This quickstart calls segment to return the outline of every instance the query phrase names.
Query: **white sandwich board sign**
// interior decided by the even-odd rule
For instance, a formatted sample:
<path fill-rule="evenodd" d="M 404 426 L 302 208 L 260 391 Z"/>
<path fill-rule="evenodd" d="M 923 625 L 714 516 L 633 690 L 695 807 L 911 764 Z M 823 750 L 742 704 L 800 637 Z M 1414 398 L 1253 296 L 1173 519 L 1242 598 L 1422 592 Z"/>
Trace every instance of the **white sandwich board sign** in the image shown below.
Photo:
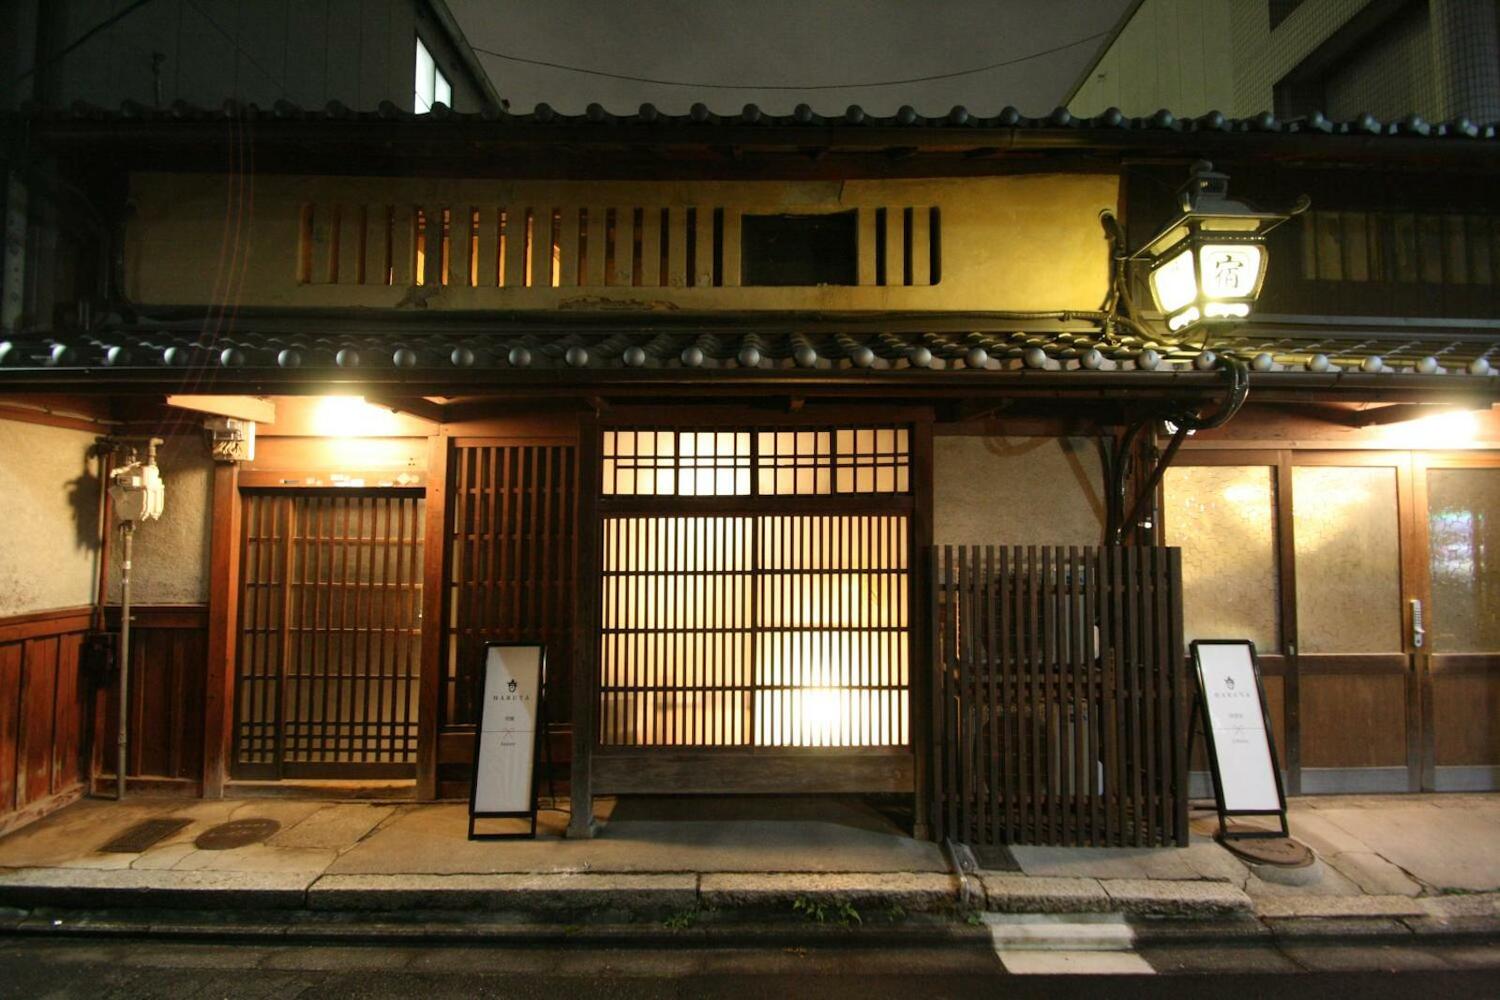
<path fill-rule="evenodd" d="M 1245 640 L 1194 640 L 1190 647 L 1198 681 L 1200 706 L 1222 828 L 1228 815 L 1265 815 L 1281 817 L 1281 829 L 1276 836 L 1286 836 L 1285 799 L 1253 643 Z"/>
<path fill-rule="evenodd" d="M 470 804 L 469 838 L 513 836 L 534 836 L 536 824 L 536 794 L 535 771 L 538 741 L 544 730 L 545 647 L 540 644 L 493 643 L 488 646 L 480 680 L 479 702 L 480 716 L 476 734 Z M 530 826 L 528 832 L 480 834 L 475 829 L 477 819 L 509 819 L 529 818 Z"/>

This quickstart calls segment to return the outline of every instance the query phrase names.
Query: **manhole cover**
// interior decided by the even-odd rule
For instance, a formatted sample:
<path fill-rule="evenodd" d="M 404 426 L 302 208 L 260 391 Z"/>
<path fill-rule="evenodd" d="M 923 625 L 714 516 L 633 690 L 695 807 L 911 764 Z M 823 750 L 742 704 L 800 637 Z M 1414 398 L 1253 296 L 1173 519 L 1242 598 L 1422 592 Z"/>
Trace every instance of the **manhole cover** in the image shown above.
<path fill-rule="evenodd" d="M 115 853 L 142 853 L 160 841 L 186 827 L 191 821 L 187 818 L 166 817 L 146 820 L 128 828 L 98 850 L 102 852 Z"/>
<path fill-rule="evenodd" d="M 1292 868 L 1305 867 L 1313 864 L 1314 856 L 1307 846 L 1293 839 L 1280 837 L 1270 838 L 1241 838 L 1218 836 L 1217 841 L 1233 854 L 1250 863 Z"/>
<path fill-rule="evenodd" d="M 200 835 L 194 843 L 197 848 L 205 850 L 222 850 L 238 848 L 259 842 L 276 833 L 280 826 L 278 821 L 262 818 L 247 818 L 227 822 L 211 828 Z"/>

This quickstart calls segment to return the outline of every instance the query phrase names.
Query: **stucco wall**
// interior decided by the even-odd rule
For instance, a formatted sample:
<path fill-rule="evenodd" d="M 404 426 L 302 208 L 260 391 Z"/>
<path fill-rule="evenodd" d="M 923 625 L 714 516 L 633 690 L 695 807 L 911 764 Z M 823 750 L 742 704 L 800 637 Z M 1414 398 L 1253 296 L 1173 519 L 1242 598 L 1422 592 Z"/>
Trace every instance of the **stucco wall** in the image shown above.
<path fill-rule="evenodd" d="M 209 559 L 213 465 L 203 438 L 195 434 L 168 437 L 158 452 L 158 464 L 167 490 L 162 519 L 138 525 L 135 535 L 132 581 L 132 603 L 138 605 L 204 604 L 208 599 Z M 110 602 L 120 601 L 121 547 L 117 531 L 111 543 Z"/>
<path fill-rule="evenodd" d="M 1104 523 L 1104 493 L 1097 449 L 1092 438 L 976 436 L 939 436 L 934 439 L 934 540 L 939 544 L 1039 544 L 1100 545 Z"/>
<path fill-rule="evenodd" d="M 91 432 L 0 420 L 0 579 L 0 617 L 92 604 L 97 574 L 98 463 L 87 454 L 97 435 Z"/>

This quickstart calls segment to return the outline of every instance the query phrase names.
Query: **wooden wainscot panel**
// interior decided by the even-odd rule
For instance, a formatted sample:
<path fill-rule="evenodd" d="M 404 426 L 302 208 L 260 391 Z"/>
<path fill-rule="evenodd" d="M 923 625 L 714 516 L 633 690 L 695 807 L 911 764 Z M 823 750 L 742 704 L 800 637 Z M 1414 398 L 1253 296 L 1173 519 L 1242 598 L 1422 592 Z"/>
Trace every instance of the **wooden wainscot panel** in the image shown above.
<path fill-rule="evenodd" d="M 91 622 L 88 609 L 69 609 L 13 617 L 0 622 L 0 834 L 29 822 L 79 797 L 85 774 L 83 755 L 86 713 L 85 687 L 79 675 L 83 638 Z"/>
<path fill-rule="evenodd" d="M 651 750 L 635 752 L 595 752 L 592 760 L 593 794 L 771 794 L 912 793 L 914 788 L 913 756 L 909 751 L 725 752 L 700 753 L 679 751 Z"/>
<path fill-rule="evenodd" d="M 1436 765 L 1440 766 L 1459 765 L 1500 765 L 1500 672 L 1491 673 L 1439 674 L 1433 678 L 1432 689 Z"/>
<path fill-rule="evenodd" d="M 208 614 L 205 604 L 132 608 L 129 735 L 127 754 L 127 780 L 131 786 L 154 791 L 172 790 L 195 794 L 201 779 Z M 100 787 L 113 788 L 118 711 L 117 687 L 110 683 L 95 694 L 94 782 Z M 119 607 L 107 610 L 107 622 L 113 631 L 119 628 Z"/>
<path fill-rule="evenodd" d="M 1406 677 L 1400 673 L 1354 674 L 1304 674 L 1300 678 L 1301 760 L 1304 767 L 1390 767 L 1406 765 Z"/>

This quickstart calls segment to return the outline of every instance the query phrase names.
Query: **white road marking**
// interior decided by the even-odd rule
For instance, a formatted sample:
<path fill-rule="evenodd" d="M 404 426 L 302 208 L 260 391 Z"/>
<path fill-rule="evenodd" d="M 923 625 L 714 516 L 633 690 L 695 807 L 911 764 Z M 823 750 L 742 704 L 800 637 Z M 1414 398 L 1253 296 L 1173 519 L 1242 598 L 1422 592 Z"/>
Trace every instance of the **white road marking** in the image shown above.
<path fill-rule="evenodd" d="M 982 918 L 990 928 L 995 951 L 1007 970 L 1015 974 L 1153 974 L 1155 970 L 1134 951 L 1134 932 L 1122 914 L 1006 914 L 988 913 Z"/>
<path fill-rule="evenodd" d="M 1019 975 L 1046 974 L 1057 975 L 1080 974 L 1102 975 L 1106 974 L 1151 975 L 1156 971 L 1143 958 L 1132 952 L 1050 950 L 1052 951 L 1000 951 L 1000 959 L 1008 972 Z"/>

